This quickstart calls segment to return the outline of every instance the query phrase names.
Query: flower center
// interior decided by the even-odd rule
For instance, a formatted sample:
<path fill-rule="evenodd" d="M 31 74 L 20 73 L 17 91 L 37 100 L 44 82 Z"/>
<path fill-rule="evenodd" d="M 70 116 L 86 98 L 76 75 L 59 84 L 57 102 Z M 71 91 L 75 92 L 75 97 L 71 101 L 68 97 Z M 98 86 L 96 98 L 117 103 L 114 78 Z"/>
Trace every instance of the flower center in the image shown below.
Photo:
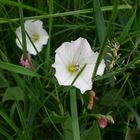
<path fill-rule="evenodd" d="M 39 34 L 34 34 L 32 37 L 32 38 L 34 41 L 38 41 L 40 38 Z"/>
<path fill-rule="evenodd" d="M 73 65 L 75 64 L 71 64 L 69 65 L 68 66 L 68 70 L 71 74 L 72 73 L 79 71 L 80 68 L 78 64 Z"/>

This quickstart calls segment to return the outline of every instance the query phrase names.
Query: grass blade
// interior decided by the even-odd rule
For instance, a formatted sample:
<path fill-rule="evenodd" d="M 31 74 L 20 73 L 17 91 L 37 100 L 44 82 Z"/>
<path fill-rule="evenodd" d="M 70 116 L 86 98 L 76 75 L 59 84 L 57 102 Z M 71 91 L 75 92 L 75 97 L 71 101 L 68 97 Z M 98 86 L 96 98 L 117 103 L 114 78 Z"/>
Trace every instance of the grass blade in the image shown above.
<path fill-rule="evenodd" d="M 13 122 L 4 112 L 0 110 L 0 115 L 11 127 L 17 134 L 19 136 L 20 136 L 20 132 L 19 129 Z"/>
<path fill-rule="evenodd" d="M 106 33 L 106 28 L 103 16 L 103 13 L 102 13 L 99 0 L 94 0 L 93 3 L 94 10 L 95 20 L 97 29 L 98 37 L 101 45 L 103 43 Z"/>
<path fill-rule="evenodd" d="M 102 36 L 99 40 L 100 40 L 100 51 L 97 59 L 93 73 L 93 80 L 95 78 L 97 70 L 98 70 L 98 67 L 104 56 L 105 50 L 105 45 L 108 37 L 111 30 L 111 26 L 113 21 L 114 21 L 115 18 L 117 13 L 118 5 L 117 1 L 114 1 L 114 6 L 110 20 L 110 21 L 107 27 L 106 32 L 103 32 L 103 34 L 101 30 L 101 34 L 99 30 L 98 33 L 99 35 L 99 32 Z M 100 18 L 102 18 L 102 17 L 103 16 L 97 14 L 96 16 L 101 16 Z M 100 20 L 100 19 L 98 18 L 95 19 L 98 20 Z M 101 21 L 103 22 L 103 19 L 101 19 Z M 96 9 L 98 10 L 101 8 Z M 100 6 L 99 3 L 98 6 Z M 98 21 L 96 21 L 97 23 L 98 23 Z M 99 23 L 101 22 L 99 21 L 99 22 Z M 97 28 L 99 28 L 98 26 Z M 104 35 L 104 38 L 103 36 Z"/>
<path fill-rule="evenodd" d="M 27 124 L 28 124 L 25 119 L 23 112 L 17 100 L 16 102 L 16 106 L 19 116 L 23 129 L 23 132 L 25 136 L 27 139 L 28 140 L 30 140 L 30 135 L 28 134 L 31 134 L 29 128 Z"/>
<path fill-rule="evenodd" d="M 137 11 L 135 11 L 127 24 L 124 28 L 119 38 L 118 37 L 118 42 L 119 40 L 120 44 L 125 41 L 126 36 L 127 36 L 132 25 L 135 18 L 136 12 Z"/>
<path fill-rule="evenodd" d="M 79 125 L 78 116 L 77 107 L 77 103 L 76 99 L 77 101 L 76 96 L 76 89 L 71 89 L 70 94 L 70 101 L 71 111 L 72 121 L 73 135 L 74 139 L 72 140 L 80 140 L 80 136 Z"/>
<path fill-rule="evenodd" d="M 17 73 L 30 76 L 34 77 L 38 77 L 39 75 L 38 74 L 23 67 L 16 65 L 4 62 L 0 61 L 0 69 L 8 70 L 8 71 Z"/>
<path fill-rule="evenodd" d="M 32 7 L 21 3 L 16 2 L 9 0 L 0 0 L 0 3 L 5 4 L 16 7 L 18 7 L 28 10 L 37 12 L 43 14 L 47 14 L 45 12 Z"/>
<path fill-rule="evenodd" d="M 23 52 L 25 58 L 27 58 L 27 54 L 26 43 L 26 34 L 24 24 L 24 17 L 22 8 L 19 7 L 19 9 L 20 20 L 21 28 L 22 40 L 22 44 L 21 44 Z M 17 1 L 20 3 L 21 3 L 20 0 Z"/>

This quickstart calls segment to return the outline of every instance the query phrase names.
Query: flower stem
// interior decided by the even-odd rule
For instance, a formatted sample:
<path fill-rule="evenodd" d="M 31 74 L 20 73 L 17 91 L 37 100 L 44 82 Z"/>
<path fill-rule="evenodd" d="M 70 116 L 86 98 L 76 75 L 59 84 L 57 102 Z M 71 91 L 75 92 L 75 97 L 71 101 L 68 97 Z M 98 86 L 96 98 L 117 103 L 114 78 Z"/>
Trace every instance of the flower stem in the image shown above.
<path fill-rule="evenodd" d="M 53 21 L 53 17 L 50 17 L 49 20 L 49 37 L 48 44 L 46 52 L 46 59 L 45 57 L 46 67 L 45 65 L 46 69 L 46 77 L 48 74 L 48 70 L 50 69 L 48 69 L 50 62 L 50 53 L 51 41 L 52 27 Z M 49 14 L 53 14 L 53 0 L 49 0 L 48 2 L 49 8 Z"/>
<path fill-rule="evenodd" d="M 76 89 L 71 89 L 70 94 L 70 100 L 71 112 L 72 122 L 73 136 L 74 139 L 72 140 L 80 140 L 79 124 L 78 119 L 77 106 L 76 93 Z"/>
<path fill-rule="evenodd" d="M 24 57 L 27 58 L 27 53 L 26 49 L 27 51 L 26 46 L 26 33 L 24 25 L 24 20 L 23 9 L 19 7 L 19 11 L 20 19 L 21 26 L 22 40 L 22 46 L 21 44 L 23 51 Z M 22 4 L 21 0 L 18 0 L 18 3 L 21 4 Z"/>

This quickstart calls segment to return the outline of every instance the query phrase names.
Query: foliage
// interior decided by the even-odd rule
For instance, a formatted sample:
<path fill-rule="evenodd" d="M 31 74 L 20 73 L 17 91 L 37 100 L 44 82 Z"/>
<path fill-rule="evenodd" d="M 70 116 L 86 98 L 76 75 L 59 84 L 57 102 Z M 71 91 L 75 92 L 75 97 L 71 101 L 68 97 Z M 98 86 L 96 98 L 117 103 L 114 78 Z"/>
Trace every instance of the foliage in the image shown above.
<path fill-rule="evenodd" d="M 98 140 L 125 140 L 138 140 L 140 136 L 140 114 L 139 110 L 140 104 L 140 73 L 139 75 L 140 68 L 139 63 L 140 65 L 140 15 L 139 11 L 140 3 L 138 0 L 120 0 L 116 1 L 90 0 L 35 0 L 31 0 L 20 2 L 15 1 L 17 0 L 0 0 L 0 85 L 0 93 L 1 97 L 0 108 L 0 140 L 8 139 L 9 140 L 63 140 L 72 140 L 76 133 L 72 132 L 75 127 L 75 131 L 80 133 L 81 140 L 93 139 Z M 89 100 L 89 91 L 82 95 L 78 89 L 70 87 L 60 86 L 54 75 L 54 70 L 52 67 L 54 60 L 55 50 L 64 42 L 74 40 L 80 37 L 86 38 L 94 51 L 98 51 L 100 54 L 96 63 L 96 68 L 93 75 L 93 89 L 96 93 L 98 100 L 94 99 L 93 109 L 91 111 L 87 108 Z M 17 27 L 23 25 L 24 20 L 28 19 L 39 19 L 43 21 L 44 28 L 48 31 L 49 37 L 49 42 L 37 56 L 32 56 L 32 62 L 35 68 L 31 71 L 19 65 L 21 55 L 27 53 L 26 50 L 21 51 L 17 46 L 15 41 L 16 37 L 15 31 Z M 105 115 L 109 114 L 114 118 L 115 124 L 108 124 L 107 128 L 102 129 L 98 127 L 98 117 L 99 113 Z M 104 75 L 100 76 L 96 76 L 96 72 L 100 62 L 104 58 L 106 62 L 106 69 Z M 79 129 L 74 124 L 71 109 L 73 106 L 76 114 L 78 109 L 78 118 L 75 117 L 74 121 L 78 120 Z M 114 42 L 111 44 L 119 44 L 118 50 L 114 51 L 114 45 L 109 45 L 108 42 Z M 74 92 L 76 100 L 75 102 L 71 101 L 71 95 L 73 90 Z M 76 110 L 74 105 L 78 105 Z"/>

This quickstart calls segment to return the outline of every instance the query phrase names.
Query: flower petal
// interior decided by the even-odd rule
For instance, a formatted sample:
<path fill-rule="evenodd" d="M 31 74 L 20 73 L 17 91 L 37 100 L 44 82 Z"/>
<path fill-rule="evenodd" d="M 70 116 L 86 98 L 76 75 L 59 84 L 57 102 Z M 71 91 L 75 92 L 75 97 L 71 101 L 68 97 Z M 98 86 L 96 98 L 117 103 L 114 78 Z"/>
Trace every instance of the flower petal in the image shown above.
<path fill-rule="evenodd" d="M 43 22 L 39 20 L 34 21 L 32 20 L 27 20 L 29 21 L 25 21 L 25 30 L 27 34 L 26 37 L 26 47 L 28 48 L 26 48 L 29 53 L 35 55 L 42 50 L 44 44 L 47 44 L 48 40 L 49 37 L 47 32 L 45 32 L 47 31 L 43 29 Z M 21 49 L 22 49 L 22 40 L 21 27 L 18 27 L 16 30 L 17 37 L 16 42 L 17 46 Z"/>
<path fill-rule="evenodd" d="M 34 46 L 29 40 L 27 43 L 27 51 L 31 54 L 35 55 L 42 50 L 43 47 L 42 44 L 41 44 L 38 42 L 34 42 Z"/>
<path fill-rule="evenodd" d="M 87 90 L 91 90 L 92 88 L 92 76 L 96 61 L 98 57 L 98 52 L 94 53 L 91 48 L 89 44 L 86 39 L 80 37 L 77 40 L 69 42 L 65 42 L 55 51 L 56 53 L 55 58 L 55 62 L 52 66 L 56 69 L 56 71 L 55 75 L 60 85 L 71 85 L 73 81 L 78 73 L 80 69 L 82 69 L 85 64 L 86 66 L 77 78 L 73 85 L 74 86 L 80 89 L 81 93 L 83 93 Z M 97 71 L 97 74 L 102 75 L 104 71 L 105 66 L 104 61 L 102 61 Z M 70 65 L 75 66 L 75 67 L 74 71 L 69 71 L 68 68 Z M 78 70 L 77 68 L 78 66 Z"/>
<path fill-rule="evenodd" d="M 76 81 L 75 80 L 74 86 L 80 89 L 81 93 L 85 93 L 84 92 L 91 89 L 92 87 L 92 83 L 91 79 L 84 79 L 83 77 L 79 76 Z"/>
<path fill-rule="evenodd" d="M 40 29 L 42 29 L 43 22 L 40 20 L 32 21 L 34 20 L 29 20 L 25 21 L 25 29 L 28 33 L 30 36 L 30 32 L 32 34 L 33 33 L 37 33 L 35 32 L 39 33 L 40 31 Z"/>
<path fill-rule="evenodd" d="M 105 64 L 104 60 L 102 60 L 99 66 L 97 71 L 97 75 L 101 75 L 99 76 L 103 75 L 105 68 Z"/>
<path fill-rule="evenodd" d="M 22 49 L 22 44 L 21 46 L 22 42 L 21 29 L 21 27 L 18 27 L 16 30 L 16 36 L 17 34 L 16 42 L 17 46 L 21 49 Z"/>
<path fill-rule="evenodd" d="M 40 36 L 39 43 L 43 45 L 47 44 L 49 36 L 47 32 L 45 31 L 47 30 L 41 29 L 40 30 Z"/>

